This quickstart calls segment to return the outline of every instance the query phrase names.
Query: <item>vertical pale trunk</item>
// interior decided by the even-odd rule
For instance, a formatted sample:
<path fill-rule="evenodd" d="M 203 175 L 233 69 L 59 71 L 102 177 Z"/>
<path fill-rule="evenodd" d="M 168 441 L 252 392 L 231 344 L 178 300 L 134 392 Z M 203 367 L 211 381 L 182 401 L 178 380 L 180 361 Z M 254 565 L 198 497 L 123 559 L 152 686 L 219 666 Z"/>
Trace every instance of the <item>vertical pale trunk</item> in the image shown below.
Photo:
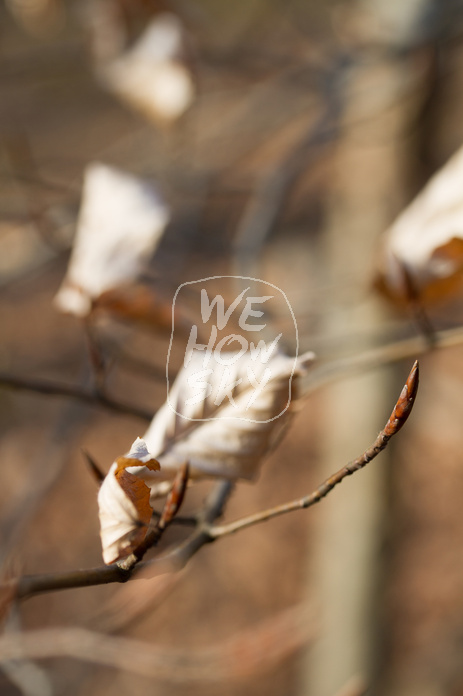
<path fill-rule="evenodd" d="M 408 122 L 415 103 L 404 88 L 412 79 L 403 63 L 390 61 L 354 69 L 346 96 L 346 124 L 358 123 L 352 127 L 346 126 L 335 150 L 328 218 L 325 233 L 326 272 L 338 295 L 326 310 L 325 336 L 342 350 L 343 337 L 358 337 L 356 348 L 366 350 L 365 336 L 373 334 L 384 322 L 384 310 L 370 288 L 379 233 L 385 229 L 400 206 L 404 188 L 404 162 L 408 143 L 400 135 Z M 387 451 L 363 472 L 344 483 L 317 509 L 317 534 L 309 561 L 308 599 L 315 599 L 319 609 L 320 632 L 318 641 L 309 648 L 303 667 L 301 695 L 333 696 L 354 677 L 360 676 L 368 681 L 373 663 L 373 651 L 375 647 L 374 598 L 379 568 L 378 552 L 383 514 L 383 493 Z M 325 390 L 325 422 L 322 446 L 320 479 L 325 477 L 359 454 L 369 445 L 385 422 L 393 405 L 397 385 L 390 370 L 380 370 L 337 383 Z"/>

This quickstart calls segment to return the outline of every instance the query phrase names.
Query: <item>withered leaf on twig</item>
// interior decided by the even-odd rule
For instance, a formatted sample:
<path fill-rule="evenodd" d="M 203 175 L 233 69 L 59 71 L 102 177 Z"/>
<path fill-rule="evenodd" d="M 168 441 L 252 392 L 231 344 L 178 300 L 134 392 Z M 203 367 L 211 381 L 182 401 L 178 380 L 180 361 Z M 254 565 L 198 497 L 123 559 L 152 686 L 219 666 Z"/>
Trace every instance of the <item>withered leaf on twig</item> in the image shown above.
<path fill-rule="evenodd" d="M 183 367 L 169 392 L 168 400 L 158 411 L 144 437 L 149 448 L 160 462 L 162 478 L 172 478 L 179 467 L 187 460 L 190 464 L 192 476 L 218 476 L 230 478 L 252 479 L 256 476 L 262 458 L 270 449 L 288 419 L 291 398 L 294 398 L 297 380 L 313 359 L 313 353 L 306 353 L 295 359 L 276 351 L 265 363 L 248 356 L 229 368 L 228 383 L 239 382 L 228 395 L 224 391 L 218 399 L 223 373 L 214 371 L 207 377 L 208 382 L 195 382 L 195 376 L 200 373 L 204 356 L 194 352 L 186 367 Z M 255 389 L 247 378 L 250 368 L 256 383 L 263 384 L 267 378 L 264 389 Z M 191 379 L 197 388 L 195 403 L 191 402 Z M 227 361 L 234 353 L 222 353 L 223 360 Z M 151 489 L 156 496 L 156 481 Z"/>
<path fill-rule="evenodd" d="M 100 525 L 100 534 L 102 543 L 104 563 L 109 564 L 127 556 L 140 545 L 145 538 L 153 510 L 150 504 L 150 489 L 138 475 L 129 470 L 134 466 L 138 472 L 140 466 L 145 469 L 154 472 L 159 471 L 160 465 L 149 452 L 144 441 L 137 438 L 128 454 L 118 458 L 112 465 L 99 490 L 98 498 Z"/>
<path fill-rule="evenodd" d="M 378 285 L 388 297 L 399 303 L 418 301 L 425 304 L 432 301 L 445 299 L 463 288 L 463 148 L 461 148 L 433 178 L 386 232 L 379 274 Z"/>
<path fill-rule="evenodd" d="M 102 164 L 94 163 L 87 167 L 84 179 L 83 197 L 72 254 L 66 276 L 54 302 L 63 311 L 82 316 L 89 315 L 93 302 L 105 292 L 124 284 L 134 281 L 140 274 L 159 242 L 169 218 L 169 212 L 153 184 L 130 174 Z"/>

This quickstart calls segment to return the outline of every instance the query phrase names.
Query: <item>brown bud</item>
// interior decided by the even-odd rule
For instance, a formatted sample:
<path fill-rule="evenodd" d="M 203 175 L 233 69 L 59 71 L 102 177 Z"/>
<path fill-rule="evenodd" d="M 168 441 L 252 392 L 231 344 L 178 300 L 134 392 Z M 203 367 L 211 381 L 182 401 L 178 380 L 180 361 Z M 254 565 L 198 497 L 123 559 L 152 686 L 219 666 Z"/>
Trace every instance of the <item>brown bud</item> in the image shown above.
<path fill-rule="evenodd" d="M 393 435 L 399 431 L 406 421 L 413 407 L 418 388 L 419 380 L 419 362 L 415 361 L 397 402 L 392 412 L 384 431 L 385 435 L 389 437 Z"/>
<path fill-rule="evenodd" d="M 173 487 L 167 497 L 158 526 L 160 528 L 166 527 L 173 519 L 182 505 L 189 478 L 189 464 L 185 462 L 179 470 L 174 481 Z"/>

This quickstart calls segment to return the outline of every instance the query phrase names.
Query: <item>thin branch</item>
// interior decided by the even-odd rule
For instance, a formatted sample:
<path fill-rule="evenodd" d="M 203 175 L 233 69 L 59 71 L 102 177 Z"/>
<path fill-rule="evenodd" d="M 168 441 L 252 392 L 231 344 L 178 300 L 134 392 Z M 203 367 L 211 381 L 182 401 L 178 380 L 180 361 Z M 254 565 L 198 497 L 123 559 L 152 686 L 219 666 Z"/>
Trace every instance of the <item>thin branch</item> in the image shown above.
<path fill-rule="evenodd" d="M 364 467 L 378 455 L 387 445 L 391 437 L 399 431 L 409 416 L 415 400 L 419 381 L 419 366 L 416 360 L 388 421 L 372 445 L 362 455 L 345 466 L 327 479 L 312 493 L 299 499 L 254 514 L 224 525 L 210 527 L 208 531 L 214 539 L 225 536 L 273 518 L 296 510 L 308 508 L 321 500 L 338 484 L 344 479 Z"/>
<path fill-rule="evenodd" d="M 207 531 L 208 526 L 221 515 L 225 504 L 233 488 L 233 484 L 229 481 L 220 481 L 213 489 L 200 513 L 198 526 L 195 530 L 185 541 L 148 562 L 141 562 L 129 570 L 125 570 L 116 564 L 81 570 L 32 575 L 27 575 L 7 581 L 0 585 L 0 592 L 14 590 L 16 599 L 23 599 L 47 592 L 113 583 L 122 583 L 137 577 L 136 571 L 144 569 L 149 570 L 151 576 L 179 570 L 206 544 L 213 540 Z"/>
<path fill-rule="evenodd" d="M 18 599 L 49 591 L 126 581 L 131 578 L 135 570 L 149 567 L 154 575 L 182 568 L 195 553 L 206 544 L 218 538 L 291 511 L 312 506 L 324 497 L 339 483 L 346 477 L 362 468 L 385 448 L 390 438 L 399 431 L 407 419 L 414 403 L 418 387 L 419 371 L 418 362 L 415 362 L 406 383 L 387 423 L 374 442 L 361 456 L 341 469 L 329 478 L 311 494 L 305 497 L 250 516 L 226 525 L 212 526 L 213 522 L 221 515 L 226 501 L 232 490 L 232 484 L 228 481 L 219 482 L 212 492 L 198 517 L 198 527 L 187 540 L 170 551 L 146 563 L 140 563 L 138 557 L 126 568 L 117 564 L 85 570 L 22 577 L 4 584 L 3 588 L 14 586 Z"/>
<path fill-rule="evenodd" d="M 103 407 L 113 411 L 133 416 L 148 421 L 152 419 L 153 413 L 134 405 L 122 403 L 114 399 L 101 391 L 89 391 L 77 385 L 67 385 L 52 381 L 34 378 L 26 378 L 9 374 L 4 372 L 0 372 L 0 387 L 9 388 L 15 390 L 28 391 L 46 395 L 67 397 L 81 401 L 90 405 Z"/>
<path fill-rule="evenodd" d="M 149 569 L 152 576 L 180 569 L 206 544 L 216 539 L 253 525 L 292 511 L 309 507 L 318 502 L 346 477 L 361 469 L 384 449 L 391 437 L 399 431 L 409 416 L 415 400 L 419 382 L 419 367 L 416 361 L 387 423 L 374 442 L 360 457 L 351 462 L 329 478 L 310 495 L 222 526 L 213 526 L 213 523 L 221 514 L 234 485 L 229 481 L 221 481 L 216 485 L 199 514 L 197 528 L 184 542 L 149 562 L 138 562 L 138 558 L 126 568 L 117 564 L 79 571 L 25 576 L 0 585 L 0 590 L 14 588 L 16 598 L 21 599 L 44 592 L 118 582 L 125 582 L 134 576 L 134 572 L 140 569 Z"/>
<path fill-rule="evenodd" d="M 463 343 L 463 326 L 435 332 L 433 336 L 434 341 L 432 347 L 427 336 L 420 335 L 399 339 L 370 350 L 323 364 L 314 364 L 304 381 L 304 385 L 302 398 L 306 398 L 317 390 L 343 378 L 404 360 L 428 353 L 436 349 L 456 346 Z"/>
<path fill-rule="evenodd" d="M 339 379 L 358 373 L 374 369 L 418 355 L 423 355 L 435 349 L 455 346 L 463 343 L 463 326 L 435 332 L 434 336 L 435 342 L 431 349 L 427 338 L 421 335 L 399 339 L 379 347 L 361 353 L 324 364 L 315 364 L 304 381 L 304 386 L 302 398 L 306 398 L 317 390 Z M 77 385 L 66 385 L 51 381 L 32 378 L 25 378 L 0 371 L 0 387 L 33 392 L 46 395 L 67 397 L 78 400 L 93 406 L 98 406 L 148 421 L 152 420 L 153 414 L 134 405 L 122 403 L 103 393 L 83 389 Z"/>
<path fill-rule="evenodd" d="M 435 349 L 455 346 L 463 343 L 463 326 L 439 331 L 434 334 L 434 345 L 431 347 L 426 337 L 421 335 L 399 339 L 371 350 L 324 364 L 314 365 L 304 383 L 302 398 L 306 398 L 319 389 L 339 379 L 419 355 L 425 354 Z M 104 393 L 86 390 L 76 385 L 66 385 L 51 381 L 32 378 L 24 378 L 0 371 L 0 387 L 33 392 L 47 395 L 67 397 L 78 400 L 93 406 L 98 406 L 148 421 L 152 420 L 153 414 L 134 405 L 121 403 Z"/>
<path fill-rule="evenodd" d="M 82 449 L 82 453 L 88 465 L 90 471 L 96 481 L 100 486 L 106 476 L 105 475 L 98 465 L 96 461 L 86 450 Z"/>

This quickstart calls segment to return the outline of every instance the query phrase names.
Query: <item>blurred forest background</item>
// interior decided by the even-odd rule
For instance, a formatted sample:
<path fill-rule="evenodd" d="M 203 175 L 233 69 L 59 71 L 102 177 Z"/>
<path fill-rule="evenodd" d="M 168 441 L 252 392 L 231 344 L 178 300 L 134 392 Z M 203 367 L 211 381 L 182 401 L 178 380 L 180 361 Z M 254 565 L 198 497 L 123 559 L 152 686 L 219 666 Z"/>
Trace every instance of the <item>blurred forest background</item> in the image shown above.
<path fill-rule="evenodd" d="M 58 312 L 52 301 L 66 272 L 87 164 L 99 161 L 156 182 L 170 210 L 170 221 L 144 281 L 169 303 L 180 283 L 214 275 L 254 276 L 275 284 L 285 291 L 297 317 L 301 350 L 316 351 L 321 387 L 308 374 L 305 399 L 281 445 L 268 458 L 256 483 L 238 483 L 225 515 L 229 520 L 308 493 L 325 477 L 365 450 L 384 424 L 413 361 L 388 354 L 386 345 L 421 335 L 410 307 L 392 307 L 373 286 L 381 258 L 381 236 L 427 181 L 463 143 L 463 2 L 456 0 L 325 1 L 299 0 L 5 0 L 0 6 L 0 387 L 12 375 L 87 387 L 93 378 L 82 320 Z M 155 654 L 168 655 L 158 678 L 60 657 L 41 661 L 4 661 L 0 666 L 0 693 L 6 696 L 105 696 L 111 694 L 258 696 L 357 696 L 366 692 L 381 696 L 463 696 L 463 427 L 463 362 L 461 345 L 425 351 L 421 358 L 422 384 L 410 422 L 379 460 L 341 486 L 317 508 L 276 519 L 203 548 L 180 573 L 142 581 L 50 593 L 27 600 L 3 617 L 5 633 L 43 627 L 78 626 L 151 643 Z M 105 470 L 146 428 L 144 420 L 69 398 L 0 388 L 0 557 L 4 577 L 101 565 L 96 483 L 87 472 L 81 449 L 89 451 Z M 143 316 L 139 323 L 121 307 L 98 328 L 104 355 L 112 366 L 105 382 L 109 394 L 153 413 L 165 400 L 165 367 L 170 331 Z M 186 90 L 168 110 L 147 100 L 149 72 L 127 80 L 141 88 L 137 95 L 118 83 L 117 61 L 129 53 L 152 21 L 168 15 L 183 39 L 175 57 Z M 459 298 L 428 311 L 434 329 L 459 326 L 463 319 Z M 200 484 L 186 501 L 192 511 L 206 494 L 207 484 Z M 182 536 L 178 527 L 167 532 L 162 549 Z M 374 349 L 376 367 L 358 358 Z M 235 288 L 217 286 L 230 297 Z"/>

